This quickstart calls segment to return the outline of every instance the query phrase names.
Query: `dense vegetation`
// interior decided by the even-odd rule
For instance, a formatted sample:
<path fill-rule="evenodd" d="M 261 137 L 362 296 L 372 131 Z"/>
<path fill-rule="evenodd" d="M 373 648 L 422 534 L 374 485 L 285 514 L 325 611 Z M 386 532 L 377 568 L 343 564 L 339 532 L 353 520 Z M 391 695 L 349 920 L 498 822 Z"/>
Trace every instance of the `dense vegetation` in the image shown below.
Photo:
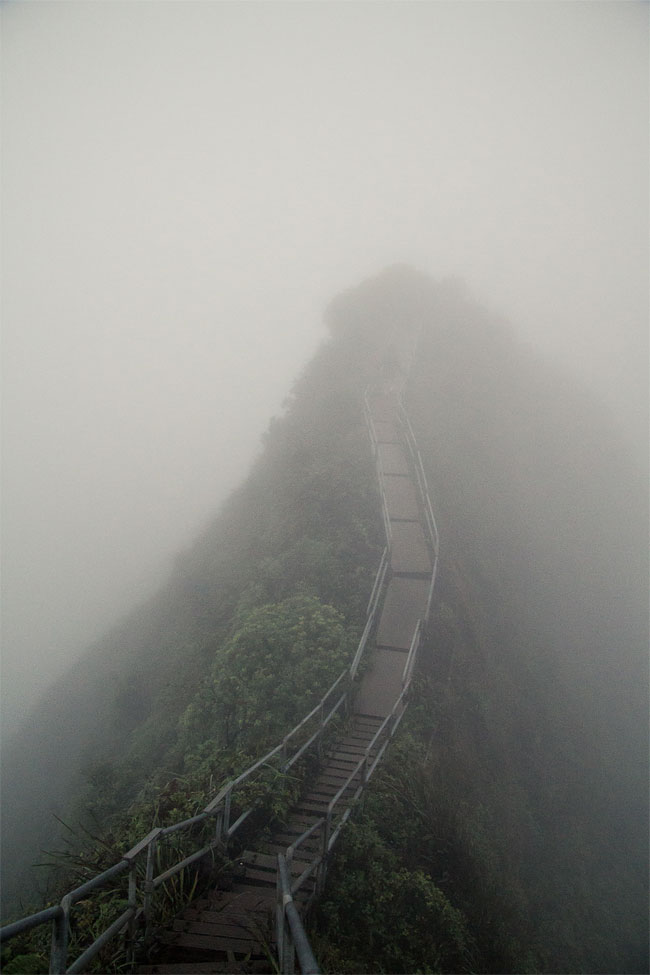
<path fill-rule="evenodd" d="M 407 717 L 407 736 L 391 757 L 353 832 L 347 835 L 317 924 L 325 954 L 338 971 L 483 971 L 644 972 L 648 970 L 647 526 L 646 469 L 623 446 L 599 403 L 567 377 L 541 362 L 457 288 L 438 288 L 431 301 L 408 392 L 408 405 L 433 490 L 442 543 L 435 621 L 421 663 L 418 704 Z M 429 936 L 441 926 L 430 908 L 416 935 L 412 926 L 414 902 L 395 887 L 398 866 L 411 872 L 413 898 L 418 901 L 423 873 L 460 913 L 470 936 L 460 957 L 457 924 L 451 920 L 435 954 Z"/>
<path fill-rule="evenodd" d="M 313 705 L 350 660 L 365 622 L 366 604 L 384 543 L 374 471 L 361 404 L 362 345 L 342 339 L 327 342 L 294 387 L 282 416 L 273 420 L 250 476 L 193 546 L 178 558 L 175 572 L 164 592 L 110 634 L 52 692 L 44 716 L 15 750 L 16 769 L 4 768 L 5 783 L 23 782 L 22 793 L 11 804 L 5 787 L 5 842 L 31 841 L 31 857 L 40 859 L 36 845 L 58 853 L 54 871 L 41 871 L 42 897 L 51 900 L 91 873 L 109 865 L 154 826 L 195 814 L 222 783 L 262 754 Z M 56 801 L 37 802 L 47 780 Z M 25 762 L 26 753 L 34 760 L 32 780 Z M 21 910 L 28 909 L 34 895 L 23 898 Z M 53 813 L 66 823 L 60 830 Z"/>
<path fill-rule="evenodd" d="M 74 878 L 114 861 L 118 853 L 153 826 L 201 809 L 208 792 L 271 744 L 316 700 L 353 651 L 382 543 L 378 501 L 361 410 L 361 391 L 413 320 L 422 326 L 406 399 L 434 494 L 442 543 L 440 576 L 430 633 L 421 654 L 417 686 L 400 738 L 343 838 L 310 932 L 327 971 L 647 972 L 647 532 L 643 466 L 627 453 L 598 403 L 566 377 L 532 355 L 458 288 L 437 285 L 406 268 L 396 268 L 334 300 L 327 313 L 331 337 L 297 383 L 282 415 L 271 423 L 261 454 L 246 482 L 178 563 L 166 591 L 103 640 L 58 688 L 20 753 L 43 756 L 10 816 L 19 817 L 55 756 L 67 755 L 53 808 L 72 826 L 67 864 L 50 875 L 46 892 L 52 896 Z M 32 833 L 44 847 L 58 846 L 49 809 Z M 62 799 L 73 782 L 74 808 Z"/>

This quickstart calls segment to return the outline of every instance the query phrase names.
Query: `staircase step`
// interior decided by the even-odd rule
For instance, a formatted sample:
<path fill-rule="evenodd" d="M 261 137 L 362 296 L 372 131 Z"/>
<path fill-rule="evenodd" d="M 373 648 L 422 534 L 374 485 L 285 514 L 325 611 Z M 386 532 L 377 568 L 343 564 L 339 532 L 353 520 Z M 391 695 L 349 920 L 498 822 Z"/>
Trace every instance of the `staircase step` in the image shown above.
<path fill-rule="evenodd" d="M 221 919 L 219 914 L 210 913 L 209 918 L 205 915 L 201 915 L 196 919 L 184 917 L 173 921 L 172 930 L 179 933 L 205 935 L 239 941 L 250 941 L 259 942 L 270 933 L 259 930 L 255 930 L 252 924 L 249 929 L 240 925 L 226 923 Z"/>
<path fill-rule="evenodd" d="M 365 730 L 359 729 L 350 729 L 339 737 L 334 743 L 336 745 L 341 742 L 350 741 L 361 744 L 365 746 L 370 742 L 376 733 L 375 729 L 369 729 Z"/>
<path fill-rule="evenodd" d="M 164 931 L 161 936 L 161 941 L 169 947 L 191 949 L 210 953 L 225 954 L 232 953 L 245 957 L 251 954 L 261 954 L 263 949 L 260 943 L 243 939 L 225 938 L 212 936 L 207 934 L 172 932 Z"/>
<path fill-rule="evenodd" d="M 316 812 L 321 816 L 326 814 L 328 804 L 329 800 L 325 798 L 321 798 L 316 800 L 311 800 L 305 799 L 298 802 L 294 808 L 299 812 L 303 811 Z"/>
<path fill-rule="evenodd" d="M 328 771 L 322 774 L 316 781 L 317 784 L 336 786 L 338 788 L 345 784 L 353 776 L 360 773 L 359 764 L 359 760 L 345 769 Z"/>
<path fill-rule="evenodd" d="M 327 805 L 332 798 L 338 793 L 340 786 L 318 786 L 313 792 L 309 793 L 304 797 L 306 802 L 319 803 L 326 809 Z M 349 786 L 344 792 L 351 794 L 354 790 L 354 786 Z"/>
<path fill-rule="evenodd" d="M 256 884 L 256 886 L 261 885 L 276 885 L 276 865 L 269 869 L 257 868 L 247 868 L 244 877 L 240 879 L 246 885 Z"/>
<path fill-rule="evenodd" d="M 339 758 L 334 758 L 333 756 L 329 756 L 323 766 L 321 774 L 338 774 L 351 771 L 357 763 L 357 761 L 354 757 L 350 756 Z"/>
<path fill-rule="evenodd" d="M 180 920 L 194 923 L 198 922 L 222 926 L 229 929 L 226 934 L 236 937 L 251 934 L 258 936 L 260 932 L 270 929 L 271 914 L 267 912 L 263 915 L 256 915 L 249 913 L 234 915 L 208 909 L 200 910 L 194 910 L 188 907 Z"/>
<path fill-rule="evenodd" d="M 336 744 L 337 750 L 341 750 L 353 748 L 357 750 L 364 751 L 367 749 L 371 742 L 374 735 L 364 738 L 358 736 L 347 736 L 338 740 Z"/>
<path fill-rule="evenodd" d="M 284 833 L 276 834 L 270 842 L 264 844 L 265 848 L 276 852 L 284 852 L 288 846 L 292 845 L 299 837 L 303 833 L 288 833 Z M 313 849 L 320 849 L 322 832 L 319 830 L 313 834 L 300 845 L 300 850 L 307 852 Z"/>
<path fill-rule="evenodd" d="M 362 748 L 348 745 L 344 743 L 341 743 L 332 757 L 338 760 L 344 760 L 353 761 L 356 765 L 365 756 L 366 750 Z"/>
<path fill-rule="evenodd" d="M 268 973 L 270 965 L 267 959 L 250 959 L 239 963 L 232 960 L 228 961 L 220 961 L 216 960 L 208 962 L 170 963 L 141 965 L 136 968 L 137 975 L 191 975 L 203 973 L 207 975 L 219 975 L 219 973 L 229 973 L 229 975 L 238 975 L 238 973 Z"/>
<path fill-rule="evenodd" d="M 288 833 L 295 832 L 298 836 L 305 832 L 309 829 L 323 817 L 305 813 L 296 813 L 291 815 L 286 825 Z"/>
<path fill-rule="evenodd" d="M 359 728 L 368 729 L 372 729 L 372 733 L 374 733 L 380 725 L 384 719 L 377 716 L 367 715 L 360 713 L 353 715 L 352 725 L 353 729 Z"/>
<path fill-rule="evenodd" d="M 275 870 L 277 866 L 277 855 L 257 851 L 254 853 L 244 853 L 243 858 L 247 864 L 251 863 L 251 867 L 255 867 Z M 297 856 L 293 859 L 292 866 L 295 873 L 301 873 L 309 864 L 312 860 L 307 860 L 303 857 Z"/>
<path fill-rule="evenodd" d="M 319 857 L 322 851 L 322 843 L 316 847 L 305 851 L 304 845 L 301 844 L 298 848 L 295 855 L 299 859 L 295 861 L 305 865 L 313 862 L 313 860 Z M 274 845 L 268 847 L 268 854 L 277 857 L 278 852 L 286 856 L 287 846 Z"/>
<path fill-rule="evenodd" d="M 324 787 L 334 787 L 338 788 L 346 782 L 355 772 L 358 763 L 356 763 L 340 768 L 333 768 L 320 776 L 314 782 L 310 787 L 310 791 L 319 791 Z"/>

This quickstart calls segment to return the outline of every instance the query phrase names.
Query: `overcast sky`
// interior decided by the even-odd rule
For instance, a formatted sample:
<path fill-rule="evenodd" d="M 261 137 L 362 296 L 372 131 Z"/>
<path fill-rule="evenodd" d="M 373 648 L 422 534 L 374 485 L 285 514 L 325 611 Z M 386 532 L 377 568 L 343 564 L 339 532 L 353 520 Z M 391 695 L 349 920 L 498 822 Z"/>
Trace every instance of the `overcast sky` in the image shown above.
<path fill-rule="evenodd" d="M 560 357 L 606 397 L 617 419 L 638 436 L 646 416 L 648 262 L 648 6 L 642 3 L 100 2 L 6 2 L 2 7 L 3 711 L 10 726 L 63 664 L 164 577 L 173 559 L 245 473 L 265 427 L 324 333 L 322 313 L 331 296 L 393 262 L 408 262 L 434 276 L 461 275 L 479 300 L 505 315 L 537 347 Z"/>

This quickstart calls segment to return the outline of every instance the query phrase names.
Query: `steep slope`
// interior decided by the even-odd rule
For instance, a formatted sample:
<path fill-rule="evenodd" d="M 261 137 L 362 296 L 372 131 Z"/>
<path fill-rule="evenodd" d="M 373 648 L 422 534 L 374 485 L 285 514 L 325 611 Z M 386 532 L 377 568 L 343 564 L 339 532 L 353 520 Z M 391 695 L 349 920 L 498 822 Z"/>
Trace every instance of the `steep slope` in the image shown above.
<path fill-rule="evenodd" d="M 214 680 L 225 659 L 235 660 L 236 633 L 247 625 L 251 613 L 266 606 L 281 606 L 294 596 L 311 597 L 342 614 L 344 631 L 338 638 L 343 654 L 350 652 L 364 620 L 365 605 L 383 543 L 375 480 L 361 405 L 365 364 L 362 344 L 343 336 L 327 343 L 296 384 L 282 417 L 273 420 L 250 476 L 191 547 L 178 557 L 175 571 L 164 591 L 106 636 L 54 686 L 35 711 L 23 737 L 7 747 L 3 771 L 3 903 L 6 910 L 34 886 L 34 870 L 21 875 L 21 865 L 42 859 L 39 849 L 59 849 L 68 832 L 60 832 L 52 813 L 62 816 L 77 832 L 80 819 L 95 834 L 113 813 L 142 793 L 151 796 L 168 782 L 197 769 L 209 749 L 201 722 L 209 710 Z M 264 747 L 282 724 L 290 723 L 303 702 L 296 700 L 279 715 L 273 710 L 228 746 L 241 751 L 238 761 Z M 224 695 L 235 674 L 231 667 L 218 691 Z M 319 676 L 324 682 L 340 655 Z M 42 878 L 46 892 L 53 880 Z M 228 737 L 222 727 L 215 736 Z"/>
<path fill-rule="evenodd" d="M 648 536 L 645 464 L 627 452 L 597 400 L 516 341 L 510 330 L 456 288 L 439 287 L 422 315 L 423 329 L 408 392 L 408 405 L 432 486 L 442 542 L 436 620 L 428 655 L 424 652 L 418 701 L 406 720 L 410 734 L 383 775 L 357 826 L 346 837 L 316 929 L 320 953 L 337 971 L 437 970 L 431 938 L 440 917 L 431 900 L 415 921 L 412 910 L 425 877 L 463 913 L 475 938 L 465 960 L 468 971 L 647 972 L 648 847 L 647 632 Z M 365 296 L 359 288 L 349 310 L 355 320 Z"/>
<path fill-rule="evenodd" d="M 406 398 L 433 490 L 442 541 L 439 583 L 431 639 L 421 655 L 419 686 L 395 753 L 344 837 L 312 935 L 322 965 L 335 971 L 647 971 L 647 527 L 644 465 L 626 451 L 598 401 L 521 344 L 461 291 L 398 266 L 334 300 L 327 313 L 332 336 L 296 385 L 284 416 L 273 422 L 252 475 L 182 558 L 165 592 L 99 644 L 51 694 L 45 721 L 35 714 L 30 740 L 15 746 L 15 763 L 34 767 L 20 799 L 5 785 L 2 796 L 17 824 L 45 791 L 60 804 L 72 787 L 77 802 L 63 814 L 101 834 L 101 843 L 88 842 L 84 864 L 71 863 L 76 875 L 111 862 L 115 852 L 168 816 L 195 809 L 213 778 L 243 767 L 297 717 L 295 706 L 320 689 L 354 645 L 382 543 L 377 498 L 361 412 L 361 393 L 373 371 L 396 372 L 405 349 L 400 337 L 417 324 L 420 334 Z M 298 644 L 305 668 L 289 670 L 287 649 L 305 617 L 310 621 L 309 640 Z M 29 831 L 31 847 L 56 845 L 49 811 Z M 52 881 L 60 886 L 70 875 L 59 869 Z M 63 774 L 49 774 L 67 756 Z"/>

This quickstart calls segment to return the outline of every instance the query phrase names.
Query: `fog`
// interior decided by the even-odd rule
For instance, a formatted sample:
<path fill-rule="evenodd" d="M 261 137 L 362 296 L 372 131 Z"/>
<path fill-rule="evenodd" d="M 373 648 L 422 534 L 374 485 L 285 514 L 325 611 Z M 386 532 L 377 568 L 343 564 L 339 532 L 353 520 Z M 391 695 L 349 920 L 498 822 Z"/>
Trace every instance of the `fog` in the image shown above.
<path fill-rule="evenodd" d="M 648 6 L 640 3 L 30 3 L 5 3 L 2 9 L 3 650 L 2 683 L 4 730 L 16 727 L 45 685 L 110 624 L 160 583 L 183 548 L 246 472 L 265 428 L 324 333 L 322 313 L 334 294 L 395 262 L 407 262 L 437 278 L 461 276 L 478 299 L 509 319 L 530 343 L 600 391 L 631 444 L 647 440 L 648 196 Z"/>

